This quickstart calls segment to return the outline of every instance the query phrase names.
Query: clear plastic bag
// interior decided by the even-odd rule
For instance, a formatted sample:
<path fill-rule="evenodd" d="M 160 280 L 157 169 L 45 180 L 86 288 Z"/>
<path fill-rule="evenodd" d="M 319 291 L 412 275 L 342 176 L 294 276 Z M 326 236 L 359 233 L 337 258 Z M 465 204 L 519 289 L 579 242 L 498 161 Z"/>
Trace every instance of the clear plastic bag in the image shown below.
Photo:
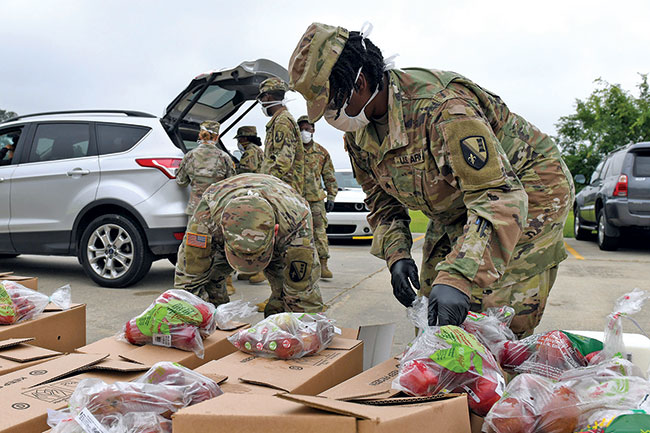
<path fill-rule="evenodd" d="M 0 325 L 9 325 L 34 318 L 42 313 L 51 301 L 63 309 L 68 309 L 70 305 L 71 290 L 69 284 L 58 289 L 49 297 L 42 293 L 27 288 L 16 282 L 5 280 L 0 283 Z"/>
<path fill-rule="evenodd" d="M 116 413 L 103 417 L 101 422 L 95 418 L 95 422 L 99 424 L 104 433 L 172 433 L 172 422 L 156 413 L 148 412 L 135 412 L 124 414 Z M 48 408 L 48 423 L 52 428 L 49 433 L 86 433 L 87 431 L 70 412 L 58 411 L 54 411 Z M 93 422 L 93 426 L 98 425 Z"/>
<path fill-rule="evenodd" d="M 410 344 L 401 358 L 398 376 L 393 382 L 392 387 L 414 396 L 430 396 L 442 392 L 464 392 L 468 394 L 469 408 L 479 416 L 485 416 L 489 410 L 500 398 L 505 388 L 505 382 L 495 358 L 479 341 L 475 336 L 456 326 L 427 326 L 427 298 L 419 297 L 407 311 L 407 316 L 421 332 Z"/>
<path fill-rule="evenodd" d="M 172 347 L 182 350 L 194 352 L 199 358 L 203 358 L 204 354 L 203 338 L 208 336 L 216 330 L 215 306 L 184 290 L 168 290 L 162 294 L 141 314 L 126 323 L 118 339 L 137 345 L 151 344 L 167 347 Z"/>
<path fill-rule="evenodd" d="M 626 317 L 634 323 L 645 336 L 645 332 L 641 328 L 630 316 L 641 311 L 645 303 L 650 297 L 650 293 L 635 288 L 634 290 L 618 298 L 614 306 L 612 313 L 608 315 L 604 332 L 605 338 L 603 352 L 594 362 L 597 362 L 618 356 L 624 356 L 625 352 L 625 347 L 623 341 L 623 333 L 622 318 Z"/>
<path fill-rule="evenodd" d="M 237 300 L 217 306 L 215 316 L 216 324 L 219 329 L 224 330 L 228 330 L 235 329 L 238 325 L 238 321 L 253 315 L 253 314 L 257 313 L 257 308 L 249 303 L 242 300 Z"/>
<path fill-rule="evenodd" d="M 241 330 L 227 339 L 238 349 L 244 352 L 259 356 L 283 359 L 294 359 L 299 358 L 317 353 L 326 348 L 332 341 L 337 331 L 332 321 L 322 314 L 318 313 L 313 314 L 303 313 L 279 313 L 268 317 L 250 328 Z"/>
<path fill-rule="evenodd" d="M 189 406 L 219 396 L 223 393 L 218 384 L 211 379 L 185 367 L 179 364 L 165 361 L 154 364 L 146 373 L 135 380 L 135 382 L 178 387 L 182 388 Z"/>
<path fill-rule="evenodd" d="M 507 306 L 488 308 L 485 313 L 479 313 L 469 312 L 467 317 L 461 326 L 465 330 L 471 334 L 475 335 L 483 345 L 487 347 L 495 356 L 499 362 L 501 361 L 499 356 L 502 348 L 506 342 L 517 340 L 516 336 L 509 327 L 514 315 L 514 309 Z"/>

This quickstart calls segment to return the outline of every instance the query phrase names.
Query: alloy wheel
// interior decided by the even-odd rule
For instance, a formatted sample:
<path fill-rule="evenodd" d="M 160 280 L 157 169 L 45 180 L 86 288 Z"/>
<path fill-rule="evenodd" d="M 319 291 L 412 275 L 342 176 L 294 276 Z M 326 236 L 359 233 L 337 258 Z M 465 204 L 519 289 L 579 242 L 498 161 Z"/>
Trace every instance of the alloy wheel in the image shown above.
<path fill-rule="evenodd" d="M 103 278 L 110 279 L 117 279 L 124 275 L 130 268 L 133 262 L 133 253 L 134 247 L 132 239 L 126 230 L 120 226 L 115 224 L 105 224 L 98 227 L 91 235 L 88 241 L 87 250 L 88 261 L 92 269 L 95 273 Z"/>

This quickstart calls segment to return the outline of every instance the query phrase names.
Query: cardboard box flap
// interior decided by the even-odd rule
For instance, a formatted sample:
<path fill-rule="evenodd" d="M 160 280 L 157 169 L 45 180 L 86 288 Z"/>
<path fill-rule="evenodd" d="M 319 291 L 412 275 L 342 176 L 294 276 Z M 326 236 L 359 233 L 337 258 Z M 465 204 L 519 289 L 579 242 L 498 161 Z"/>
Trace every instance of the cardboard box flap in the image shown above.
<path fill-rule="evenodd" d="M 385 398 L 381 399 L 367 399 L 360 403 L 367 405 L 380 406 L 396 406 L 439 401 L 445 400 L 465 395 L 461 393 L 440 393 L 435 395 L 427 397 L 413 397 L 409 396 Z"/>
<path fill-rule="evenodd" d="M 46 307 L 44 311 L 44 312 L 63 311 L 63 308 L 55 304 L 50 302 Z M 71 303 L 69 308 L 67 309 L 71 309 L 79 306 L 83 304 L 73 303 Z"/>
<path fill-rule="evenodd" d="M 233 326 L 232 327 L 224 328 L 219 328 L 219 327 L 216 329 L 223 331 L 232 331 L 249 325 L 248 323 L 244 322 L 233 322 Z"/>
<path fill-rule="evenodd" d="M 368 406 L 320 397 L 289 394 L 278 394 L 277 397 L 294 402 L 303 404 L 309 407 L 325 411 L 343 415 L 352 416 L 360 419 L 371 420 L 379 420 L 380 416 L 380 412 L 385 409 L 374 406 Z"/>
<path fill-rule="evenodd" d="M 359 333 L 359 329 L 357 328 L 346 328 L 343 327 L 339 328 L 341 332 L 339 335 L 339 337 L 347 339 L 354 340 L 358 339 Z"/>
<path fill-rule="evenodd" d="M 111 359 L 104 359 L 104 360 L 96 364 L 90 366 L 85 370 L 101 370 L 121 372 L 136 372 L 149 370 L 150 366 L 137 363 L 123 361 Z"/>
<path fill-rule="evenodd" d="M 192 353 L 171 347 L 170 348 L 166 347 L 151 345 L 149 345 L 139 346 L 125 354 L 120 354 L 119 357 L 127 361 L 148 365 L 152 365 L 160 361 L 166 361 L 180 359 Z"/>
<path fill-rule="evenodd" d="M 8 339 L 0 341 L 0 350 L 11 347 L 16 346 L 20 344 L 36 340 L 33 338 L 11 338 L 13 339 Z"/>
<path fill-rule="evenodd" d="M 218 385 L 222 385 L 224 383 L 228 380 L 228 376 L 224 375 L 221 375 L 213 373 L 209 373 L 207 374 L 202 374 L 206 377 L 212 380 L 218 384 Z"/>
<path fill-rule="evenodd" d="M 396 323 L 387 323 L 389 324 L 369 325 L 365 325 L 360 327 L 358 339 L 363 341 L 364 345 L 364 362 L 363 371 L 367 370 L 387 360 L 391 357 L 391 350 L 396 327 Z"/>
<path fill-rule="evenodd" d="M 37 383 L 32 384 L 32 386 L 38 386 L 86 369 L 90 366 L 97 364 L 109 356 L 106 354 L 69 354 L 67 355 L 38 365 L 39 371 L 39 379 Z"/>
<path fill-rule="evenodd" d="M 20 362 L 28 362 L 60 355 L 63 353 L 39 347 L 26 344 L 20 344 L 20 345 L 9 348 L 0 352 L 0 358 L 6 359 L 11 361 Z"/>
<path fill-rule="evenodd" d="M 393 358 L 386 361 L 325 391 L 318 396 L 345 401 L 365 399 L 369 397 L 380 398 L 388 398 L 398 394 L 400 391 L 392 389 L 392 381 L 398 376 L 399 361 Z"/>
<path fill-rule="evenodd" d="M 338 350 L 350 350 L 355 347 L 362 343 L 360 340 L 344 338 L 336 336 L 327 348 L 327 349 Z"/>

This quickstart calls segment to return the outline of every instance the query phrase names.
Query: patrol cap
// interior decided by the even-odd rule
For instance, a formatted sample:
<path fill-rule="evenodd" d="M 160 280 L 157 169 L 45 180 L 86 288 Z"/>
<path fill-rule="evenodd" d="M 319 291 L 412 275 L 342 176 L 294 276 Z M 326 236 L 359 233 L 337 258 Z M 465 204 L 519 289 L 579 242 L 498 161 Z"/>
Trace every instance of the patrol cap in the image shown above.
<path fill-rule="evenodd" d="M 329 78 L 333 67 L 337 61 L 349 37 L 349 33 L 346 29 L 319 23 L 312 23 L 300 40 L 289 61 L 290 88 L 302 94 L 307 102 L 307 111 L 310 122 L 314 123 L 321 118 L 329 101 Z"/>
<path fill-rule="evenodd" d="M 245 137 L 256 137 L 257 135 L 257 130 L 255 126 L 243 126 L 237 129 L 237 133 L 234 138 Z"/>
<path fill-rule="evenodd" d="M 265 80 L 260 84 L 258 97 L 256 98 L 260 98 L 263 94 L 274 91 L 281 92 L 285 92 L 289 90 L 288 85 L 281 79 L 276 77 L 272 77 Z"/>
<path fill-rule="evenodd" d="M 314 126 L 314 123 L 310 121 L 308 116 L 306 115 L 301 115 L 297 120 L 297 124 L 299 124 L 302 122 L 306 122 Z"/>
<path fill-rule="evenodd" d="M 219 133 L 220 127 L 220 123 L 217 121 L 205 121 L 200 124 L 200 128 L 201 130 L 205 130 L 214 134 L 218 135 Z"/>
<path fill-rule="evenodd" d="M 275 214 L 269 202 L 257 194 L 235 197 L 224 208 L 221 219 L 225 248 L 226 261 L 236 270 L 245 273 L 255 273 L 264 269 L 272 259 L 275 235 Z"/>

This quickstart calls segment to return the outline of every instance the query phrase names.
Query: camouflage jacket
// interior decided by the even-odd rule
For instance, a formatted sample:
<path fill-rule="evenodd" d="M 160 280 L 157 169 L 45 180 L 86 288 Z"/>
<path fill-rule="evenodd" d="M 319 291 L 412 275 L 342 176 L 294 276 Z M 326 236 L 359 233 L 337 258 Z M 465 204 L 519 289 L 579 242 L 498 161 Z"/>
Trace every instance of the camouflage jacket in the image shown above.
<path fill-rule="evenodd" d="M 380 144 L 374 126 L 370 125 L 345 137 L 355 176 L 364 189 L 370 213 L 368 219 L 374 231 L 372 253 L 386 260 L 389 266 L 399 259 L 410 257 L 411 239 L 408 209 L 420 209 L 429 219 L 433 246 L 446 235 L 451 243 L 451 252 L 436 267 L 438 274 L 433 284 L 447 284 L 469 293 L 478 287 L 485 288 L 498 281 L 502 285 L 518 282 L 556 265 L 565 258 L 560 217 L 571 199 L 573 186 L 570 175 L 554 142 L 526 120 L 510 111 L 500 98 L 456 73 L 415 68 L 389 71 L 388 110 L 389 133 Z"/>
<path fill-rule="evenodd" d="M 176 179 L 177 183 L 181 186 L 191 185 L 191 194 L 186 209 L 186 214 L 192 215 L 204 191 L 212 184 L 232 176 L 236 175 L 234 163 L 227 153 L 217 148 L 215 144 L 207 142 L 200 142 L 197 147 L 186 154 L 183 159 L 177 172 Z"/>
<path fill-rule="evenodd" d="M 304 190 L 304 151 L 301 139 L 299 128 L 295 120 L 287 110 L 283 110 L 276 112 L 266 126 L 266 133 L 264 155 L 264 159 L 260 172 L 266 174 L 273 175 L 287 183 L 302 195 Z"/>
<path fill-rule="evenodd" d="M 246 173 L 258 173 L 260 170 L 262 162 L 264 158 L 264 153 L 260 146 L 253 143 L 248 143 L 244 145 L 245 150 L 243 153 L 237 166 L 237 174 Z"/>
<path fill-rule="evenodd" d="M 334 201 L 338 191 L 338 187 L 331 158 L 327 150 L 319 144 L 312 140 L 312 142 L 304 145 L 305 157 L 305 177 L 304 196 L 309 202 L 322 201 L 326 196 L 328 201 Z M 321 182 L 321 177 L 328 193 L 326 195 Z"/>
<path fill-rule="evenodd" d="M 223 210 L 227 203 L 234 198 L 252 193 L 256 193 L 266 199 L 274 209 L 276 222 L 278 226 L 271 263 L 284 260 L 285 253 L 291 246 L 306 247 L 313 251 L 313 236 L 310 222 L 311 216 L 308 203 L 287 185 L 271 176 L 260 174 L 241 174 L 227 179 L 211 186 L 206 190 L 187 226 L 187 232 L 207 236 L 206 249 L 188 249 L 185 253 L 192 256 L 179 258 L 188 262 L 184 273 L 180 274 L 177 270 L 175 287 L 188 289 L 201 286 L 208 281 L 214 268 L 219 269 L 228 268 L 224 275 L 232 273 L 225 255 L 224 237 L 220 221 Z M 283 284 L 293 284 L 290 279 Z"/>

